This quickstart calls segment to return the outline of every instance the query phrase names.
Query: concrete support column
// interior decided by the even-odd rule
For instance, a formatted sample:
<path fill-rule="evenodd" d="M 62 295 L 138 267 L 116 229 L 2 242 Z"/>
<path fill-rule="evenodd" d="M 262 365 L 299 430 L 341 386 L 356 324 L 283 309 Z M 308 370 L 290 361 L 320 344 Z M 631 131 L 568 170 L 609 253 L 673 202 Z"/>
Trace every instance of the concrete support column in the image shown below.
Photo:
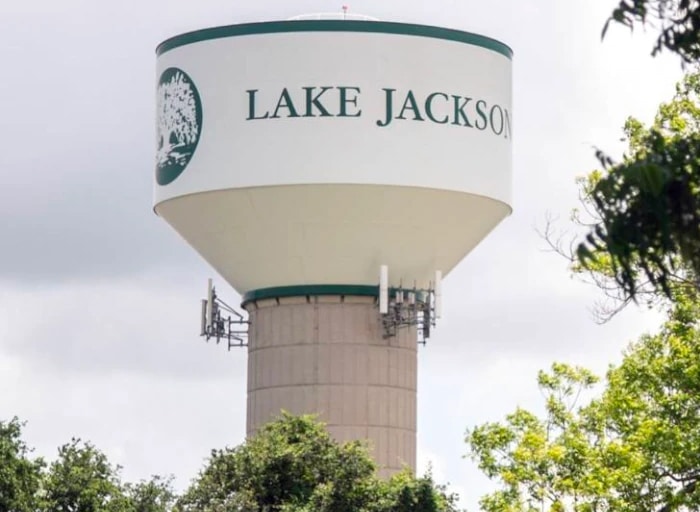
<path fill-rule="evenodd" d="M 400 329 L 396 337 L 384 338 L 375 297 L 330 295 L 262 299 L 246 303 L 250 322 L 248 356 L 247 435 L 252 435 L 260 426 L 276 417 L 283 409 L 295 414 L 317 413 L 338 441 L 359 439 L 368 440 L 382 476 L 388 476 L 407 466 L 415 470 L 416 450 L 416 412 L 417 348 L 415 328 Z"/>

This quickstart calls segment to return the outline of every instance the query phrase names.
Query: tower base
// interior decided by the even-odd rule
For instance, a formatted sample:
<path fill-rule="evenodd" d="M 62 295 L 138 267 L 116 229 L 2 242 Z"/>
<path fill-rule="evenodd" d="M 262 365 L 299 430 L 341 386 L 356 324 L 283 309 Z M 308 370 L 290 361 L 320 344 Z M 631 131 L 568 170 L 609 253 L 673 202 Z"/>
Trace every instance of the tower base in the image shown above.
<path fill-rule="evenodd" d="M 407 467 L 415 471 L 416 451 L 416 412 L 417 348 L 416 329 L 411 327 L 399 330 L 397 336 L 385 338 L 375 297 L 346 295 L 321 295 L 266 298 L 248 301 L 245 305 L 251 323 L 248 340 L 247 435 L 253 435 L 259 427 L 277 417 L 283 409 L 294 414 L 318 414 L 336 440 L 342 442 L 352 440 L 368 440 L 372 454 L 380 469 L 380 476 L 387 477 Z"/>

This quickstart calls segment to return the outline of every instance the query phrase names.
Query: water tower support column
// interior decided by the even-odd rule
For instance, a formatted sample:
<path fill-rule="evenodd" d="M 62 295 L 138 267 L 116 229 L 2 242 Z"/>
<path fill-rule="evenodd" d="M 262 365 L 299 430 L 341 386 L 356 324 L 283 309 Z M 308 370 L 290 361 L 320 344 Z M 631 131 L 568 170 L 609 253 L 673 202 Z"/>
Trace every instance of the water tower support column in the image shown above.
<path fill-rule="evenodd" d="M 294 414 L 318 413 L 338 441 L 368 439 L 383 477 L 401 470 L 406 465 L 415 470 L 416 450 L 416 422 L 417 340 L 415 327 L 400 329 L 396 336 L 385 337 L 375 296 L 342 294 L 332 294 L 257 298 L 244 304 L 249 316 L 247 434 L 252 435 L 260 426 L 274 418 L 284 409 Z"/>

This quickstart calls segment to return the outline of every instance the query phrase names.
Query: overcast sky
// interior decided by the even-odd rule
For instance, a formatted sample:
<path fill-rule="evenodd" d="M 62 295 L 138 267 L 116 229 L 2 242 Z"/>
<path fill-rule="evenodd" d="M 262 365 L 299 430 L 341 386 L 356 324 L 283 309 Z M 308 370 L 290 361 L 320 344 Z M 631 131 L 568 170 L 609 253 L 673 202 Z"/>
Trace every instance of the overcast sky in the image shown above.
<path fill-rule="evenodd" d="M 317 0 L 184 1 L 4 0 L 0 4 L 0 106 L 0 420 L 17 415 L 27 421 L 26 438 L 39 454 L 52 458 L 57 447 L 75 435 L 92 441 L 123 467 L 126 479 L 146 478 L 153 473 L 174 474 L 179 488 L 187 486 L 211 448 L 238 444 L 244 438 L 246 353 L 208 345 L 198 338 L 199 301 L 212 270 L 151 210 L 154 161 L 154 119 L 155 47 L 163 39 L 182 32 L 214 25 L 283 19 L 296 14 L 340 10 L 342 4 Z M 488 485 L 464 455 L 464 429 L 502 416 L 517 406 L 540 408 L 535 373 L 557 360 L 583 364 L 600 371 L 619 358 L 621 348 L 659 321 L 655 314 L 630 309 L 605 326 L 596 325 L 590 312 L 598 291 L 571 279 L 564 261 L 547 252 L 535 229 L 549 212 L 560 216 L 563 229 L 577 196 L 574 178 L 594 169 L 593 145 L 621 154 L 620 129 L 628 114 L 649 120 L 659 102 L 670 97 L 681 70 L 674 58 L 649 58 L 650 38 L 615 27 L 601 44 L 600 31 L 614 0 L 492 0 L 484 2 L 461 0 L 356 0 L 349 9 L 386 20 L 446 26 L 476 32 L 502 40 L 514 49 L 514 212 L 444 281 L 444 317 L 426 348 L 419 348 L 419 461 L 422 468 L 431 460 L 438 479 L 451 482 L 471 511 Z M 232 304 L 239 299 L 219 278 L 219 291 Z"/>

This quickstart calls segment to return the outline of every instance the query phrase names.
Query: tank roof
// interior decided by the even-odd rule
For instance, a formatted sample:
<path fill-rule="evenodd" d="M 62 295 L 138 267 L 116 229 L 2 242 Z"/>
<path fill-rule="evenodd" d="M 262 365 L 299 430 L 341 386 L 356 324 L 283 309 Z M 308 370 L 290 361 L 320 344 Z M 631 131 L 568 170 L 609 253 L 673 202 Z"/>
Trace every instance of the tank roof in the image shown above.
<path fill-rule="evenodd" d="M 371 16 L 353 13 L 339 12 L 332 13 L 320 13 L 304 14 L 292 17 L 287 20 L 291 21 L 318 20 L 336 20 L 359 21 L 379 21 L 379 19 Z"/>

